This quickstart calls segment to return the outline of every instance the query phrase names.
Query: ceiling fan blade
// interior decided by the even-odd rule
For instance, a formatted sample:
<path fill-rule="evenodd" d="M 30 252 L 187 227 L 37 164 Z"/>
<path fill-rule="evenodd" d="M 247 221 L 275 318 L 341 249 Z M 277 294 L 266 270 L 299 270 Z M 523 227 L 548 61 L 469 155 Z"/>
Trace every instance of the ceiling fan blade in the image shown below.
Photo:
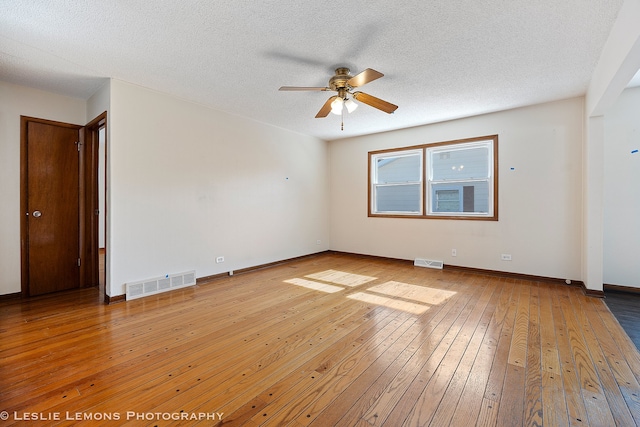
<path fill-rule="evenodd" d="M 352 87 L 358 87 L 384 76 L 384 74 L 372 69 L 368 68 L 355 76 L 348 80 L 347 84 Z"/>
<path fill-rule="evenodd" d="M 354 92 L 353 97 L 357 100 L 380 110 L 390 114 L 394 112 L 397 108 L 399 107 L 395 105 L 383 100 L 362 92 Z"/>
<path fill-rule="evenodd" d="M 325 91 L 330 90 L 329 88 L 325 87 L 303 87 L 287 86 L 283 86 L 279 88 L 279 91 Z"/>
<path fill-rule="evenodd" d="M 322 118 L 327 117 L 327 116 L 331 111 L 331 103 L 338 97 L 336 96 L 332 96 L 324 104 L 316 115 L 315 118 Z"/>

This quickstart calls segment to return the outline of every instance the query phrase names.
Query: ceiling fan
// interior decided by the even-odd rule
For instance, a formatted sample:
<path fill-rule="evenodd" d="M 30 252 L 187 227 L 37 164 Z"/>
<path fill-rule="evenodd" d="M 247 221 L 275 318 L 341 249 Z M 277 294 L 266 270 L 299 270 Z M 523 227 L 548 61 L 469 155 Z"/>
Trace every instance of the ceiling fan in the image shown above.
<path fill-rule="evenodd" d="M 330 78 L 328 87 L 305 87 L 283 86 L 278 89 L 281 91 L 333 91 L 338 93 L 329 98 L 315 116 L 317 118 L 324 118 L 331 112 L 335 114 L 342 115 L 345 107 L 349 113 L 357 108 L 357 104 L 348 96 L 350 95 L 354 99 L 387 113 L 392 114 L 398 107 L 398 106 L 360 91 L 353 91 L 353 89 L 364 85 L 372 81 L 384 76 L 384 74 L 369 68 L 354 76 L 351 75 L 349 68 L 343 67 L 335 69 L 335 75 Z"/>

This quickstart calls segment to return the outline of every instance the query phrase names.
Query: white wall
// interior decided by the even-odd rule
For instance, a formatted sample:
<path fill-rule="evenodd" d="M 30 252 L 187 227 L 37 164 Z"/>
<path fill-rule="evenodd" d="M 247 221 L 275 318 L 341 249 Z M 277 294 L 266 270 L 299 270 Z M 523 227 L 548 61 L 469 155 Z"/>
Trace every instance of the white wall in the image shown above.
<path fill-rule="evenodd" d="M 640 249 L 640 152 L 631 153 L 635 150 L 640 150 L 640 87 L 624 90 L 614 106 L 607 111 L 604 117 L 604 269 L 604 283 L 609 284 L 640 288 L 640 264 L 638 260 Z"/>
<path fill-rule="evenodd" d="M 447 264 L 574 280 L 581 280 L 582 177 L 582 154 L 584 98 L 567 100 L 375 135 L 330 141 L 331 249 L 342 251 L 412 260 L 418 257 L 443 260 Z M 367 155 L 368 151 L 480 136 L 499 134 L 499 222 L 456 220 L 367 218 Z M 511 253 L 513 261 L 500 261 L 501 253 Z M 457 257 L 450 256 L 453 248 L 457 249 Z"/>
<path fill-rule="evenodd" d="M 82 125 L 85 121 L 85 101 L 41 91 L 34 89 L 10 84 L 0 81 L 0 201 L 0 271 L 0 295 L 21 292 L 20 249 L 20 116 L 22 115 Z"/>
<path fill-rule="evenodd" d="M 110 109 L 110 80 L 107 80 L 103 86 L 86 101 L 86 112 L 85 123 L 88 123 L 93 120 L 101 114 Z"/>
<path fill-rule="evenodd" d="M 107 291 L 111 296 L 124 294 L 124 283 L 195 269 L 198 277 L 216 274 L 326 250 L 329 248 L 327 142 L 224 113 L 112 79 L 108 123 L 108 238 L 107 247 L 110 263 L 107 267 L 110 286 Z M 214 259 L 224 255 L 225 262 L 217 265 Z"/>
<path fill-rule="evenodd" d="M 605 134 L 603 117 L 616 101 L 628 83 L 640 67 L 640 27 L 637 23 L 640 19 L 640 0 L 625 0 L 608 37 L 590 81 L 585 98 L 585 127 L 583 169 L 583 233 L 582 256 L 582 277 L 587 289 L 602 292 L 604 283 L 604 245 L 605 228 L 604 223 L 604 158 Z"/>
<path fill-rule="evenodd" d="M 126 282 L 195 269 L 198 277 L 215 274 L 323 251 L 329 249 L 327 143 L 321 140 L 226 114 L 119 81 L 110 81 L 88 100 L 75 99 L 0 82 L 0 198 L 0 295 L 20 292 L 20 219 L 19 215 L 20 161 L 20 114 L 82 125 L 108 110 L 108 157 L 107 293 L 112 296 L 123 294 Z M 225 263 L 215 264 L 216 256 L 225 256 Z"/>
<path fill-rule="evenodd" d="M 86 117 L 87 124 L 106 111 L 107 113 L 107 121 L 106 144 L 110 137 L 109 126 L 110 128 L 110 118 L 109 113 L 110 109 L 111 89 L 111 80 L 109 79 L 102 87 L 87 100 L 86 107 L 87 112 Z M 107 194 L 100 194 L 104 198 L 99 201 L 107 206 L 99 205 L 100 215 L 99 219 L 100 223 L 99 230 L 101 240 L 98 245 L 102 248 L 106 246 L 107 230 L 109 228 L 108 219 L 105 222 L 105 208 L 108 208 L 108 203 L 109 192 L 107 187 Z M 99 159 L 101 170 L 99 172 L 102 177 L 103 171 L 105 182 L 109 180 L 108 156 L 105 163 L 103 160 L 106 155 L 106 150 L 100 152 Z M 106 256 L 105 261 L 105 283 L 110 284 L 110 256 Z M 102 190 L 105 183 L 99 180 L 99 185 Z M 100 142 L 101 149 L 106 148 L 106 145 Z M 110 287 L 107 285 L 107 291 L 111 292 Z"/>

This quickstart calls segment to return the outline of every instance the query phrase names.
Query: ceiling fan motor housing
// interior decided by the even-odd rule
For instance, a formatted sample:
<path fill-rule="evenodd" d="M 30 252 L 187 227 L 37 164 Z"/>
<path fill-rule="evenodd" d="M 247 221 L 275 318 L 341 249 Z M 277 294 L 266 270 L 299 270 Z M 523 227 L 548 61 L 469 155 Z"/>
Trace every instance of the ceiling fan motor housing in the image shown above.
<path fill-rule="evenodd" d="M 341 89 L 345 91 L 351 89 L 347 83 L 353 76 L 351 76 L 349 68 L 338 68 L 335 70 L 335 74 L 329 81 L 329 87 L 331 90 L 340 92 Z"/>

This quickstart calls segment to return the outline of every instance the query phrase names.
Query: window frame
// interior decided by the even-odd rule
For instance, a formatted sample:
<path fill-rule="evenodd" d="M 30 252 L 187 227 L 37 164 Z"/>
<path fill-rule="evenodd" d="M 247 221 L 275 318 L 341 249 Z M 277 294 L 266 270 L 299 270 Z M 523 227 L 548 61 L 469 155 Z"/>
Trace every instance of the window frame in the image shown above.
<path fill-rule="evenodd" d="M 485 136 L 424 144 L 412 146 L 372 151 L 368 152 L 368 217 L 397 218 L 442 219 L 498 221 L 498 172 L 499 168 L 498 161 L 498 134 Z M 477 181 L 487 181 L 489 189 L 489 208 L 487 213 L 469 212 L 446 213 L 438 212 L 432 212 L 432 183 L 429 179 L 432 175 L 429 153 L 433 148 L 437 151 L 443 151 L 443 147 L 466 144 L 472 147 L 485 141 L 490 148 L 489 159 L 489 177 Z M 420 153 L 421 176 L 420 185 L 420 209 L 419 213 L 391 212 L 376 212 L 375 207 L 376 203 L 375 196 L 375 189 L 382 184 L 377 183 L 377 170 L 376 163 L 377 159 L 388 157 L 397 157 L 411 155 L 411 153 Z M 457 185 L 464 186 L 464 182 L 473 182 L 473 180 L 451 181 L 451 185 Z"/>
<path fill-rule="evenodd" d="M 383 211 L 384 215 L 397 216 L 395 215 L 408 216 L 412 216 L 421 215 L 424 204 L 424 192 L 422 191 L 424 187 L 424 152 L 420 149 L 405 149 L 407 150 L 395 151 L 384 151 L 378 154 L 374 157 L 370 158 L 370 178 L 372 172 L 375 177 L 375 182 L 370 185 L 370 197 L 375 200 L 376 190 L 377 187 L 382 187 L 416 185 L 416 184 L 420 186 L 419 193 L 419 204 L 420 208 L 418 212 L 388 211 Z M 379 159 L 396 158 L 415 156 L 415 155 L 419 155 L 419 177 L 418 181 L 412 181 L 388 183 L 377 183 L 377 167 L 372 167 L 373 163 Z M 374 206 L 370 204 L 370 210 L 374 211 Z"/>

